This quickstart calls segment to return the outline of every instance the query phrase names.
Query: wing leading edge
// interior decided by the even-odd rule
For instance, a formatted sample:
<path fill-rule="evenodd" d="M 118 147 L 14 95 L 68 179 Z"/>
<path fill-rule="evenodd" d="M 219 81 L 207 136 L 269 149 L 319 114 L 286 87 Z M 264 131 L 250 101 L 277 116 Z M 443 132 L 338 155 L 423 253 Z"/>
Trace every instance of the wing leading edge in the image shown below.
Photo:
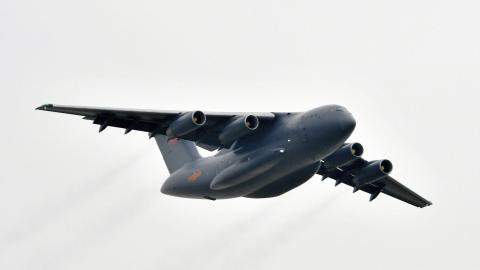
<path fill-rule="evenodd" d="M 61 105 L 45 104 L 36 109 L 41 110 L 83 116 L 83 119 L 90 120 L 95 124 L 100 125 L 99 132 L 108 127 L 124 128 L 126 134 L 133 130 L 147 132 L 152 137 L 157 134 L 161 134 L 165 135 L 170 124 L 188 111 L 153 110 L 122 109 L 114 108 L 90 107 L 68 106 Z M 179 138 L 196 142 L 198 146 L 211 151 L 224 147 L 218 138 L 224 127 L 236 116 L 251 115 L 257 116 L 259 120 L 268 122 L 275 119 L 274 113 L 236 113 L 204 112 L 207 120 L 204 126 L 194 131 L 179 137 Z"/>

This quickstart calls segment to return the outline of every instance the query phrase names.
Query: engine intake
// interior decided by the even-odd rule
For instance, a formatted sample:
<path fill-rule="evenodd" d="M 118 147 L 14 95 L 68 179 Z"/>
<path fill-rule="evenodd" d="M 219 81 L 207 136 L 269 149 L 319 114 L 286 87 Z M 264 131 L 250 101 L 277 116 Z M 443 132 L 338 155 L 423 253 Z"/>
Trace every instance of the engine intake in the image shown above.
<path fill-rule="evenodd" d="M 324 160 L 324 165 L 326 170 L 328 170 L 343 166 L 352 162 L 359 158 L 363 155 L 364 150 L 363 146 L 359 143 L 352 143 L 350 144 L 346 144 L 338 150 L 326 158 Z"/>
<path fill-rule="evenodd" d="M 355 191 L 364 186 L 370 184 L 374 183 L 380 180 L 390 174 L 393 168 L 392 163 L 388 160 L 382 160 L 374 161 L 370 163 L 364 167 L 357 173 L 353 179 L 353 181 L 356 186 L 354 190 Z"/>
<path fill-rule="evenodd" d="M 242 116 L 236 117 L 225 127 L 219 136 L 220 142 L 224 145 L 228 145 L 238 139 L 249 134 L 254 131 L 259 127 L 259 120 L 256 116 L 252 115 Z"/>
<path fill-rule="evenodd" d="M 205 114 L 201 111 L 195 111 L 191 112 L 188 112 L 182 115 L 173 122 L 171 123 L 166 132 L 167 136 L 171 138 L 182 136 L 192 132 L 197 129 L 203 126 L 206 122 L 206 118 Z"/>

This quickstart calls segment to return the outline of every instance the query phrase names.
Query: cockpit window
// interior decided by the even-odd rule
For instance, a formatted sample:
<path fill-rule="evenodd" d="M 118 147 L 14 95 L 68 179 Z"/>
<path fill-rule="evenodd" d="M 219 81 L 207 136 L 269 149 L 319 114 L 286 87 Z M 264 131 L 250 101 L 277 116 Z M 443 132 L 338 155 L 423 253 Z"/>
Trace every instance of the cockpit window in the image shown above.
<path fill-rule="evenodd" d="M 345 112 L 346 110 L 344 107 L 336 106 L 331 108 L 328 110 L 332 112 L 334 111 L 338 111 Z"/>

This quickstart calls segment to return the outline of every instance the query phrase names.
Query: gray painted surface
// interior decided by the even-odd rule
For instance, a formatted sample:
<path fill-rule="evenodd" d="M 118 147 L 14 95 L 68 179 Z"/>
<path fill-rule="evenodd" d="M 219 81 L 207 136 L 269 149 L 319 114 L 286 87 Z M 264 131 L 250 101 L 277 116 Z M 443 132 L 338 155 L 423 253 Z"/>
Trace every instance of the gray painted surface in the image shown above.
<path fill-rule="evenodd" d="M 2 107 L 0 206 L 0 269 L 183 269 L 212 270 L 235 269 L 279 270 L 302 269 L 416 269 L 480 269 L 478 257 L 480 188 L 478 162 L 480 127 L 477 123 L 480 112 L 480 38 L 478 34 L 480 2 L 471 0 L 449 1 L 143 1 L 8 1 L 2 1 L 1 30 L 0 92 Z M 373 203 L 368 202 L 368 193 L 352 193 L 352 188 L 317 176 L 298 188 L 282 196 L 265 200 L 238 199 L 217 201 L 187 200 L 162 194 L 158 191 L 168 173 L 154 140 L 146 140 L 145 133 L 132 131 L 126 138 L 121 129 L 108 128 L 99 136 L 94 126 L 73 116 L 40 113 L 31 109 L 45 102 L 57 102 L 62 104 L 215 111 L 304 111 L 322 104 L 340 103 L 352 111 L 359 125 L 348 141 L 363 143 L 367 159 L 389 158 L 395 165 L 392 176 L 434 202 L 434 207 L 419 209 L 382 195 Z"/>
<path fill-rule="evenodd" d="M 354 192 L 361 190 L 370 194 L 370 201 L 376 199 L 381 192 L 418 207 L 424 207 L 432 204 L 389 176 L 393 166 L 389 160 L 373 161 L 369 162 L 361 158 L 363 148 L 359 143 L 345 144 L 355 128 L 356 122 L 353 116 L 345 107 L 337 105 L 326 105 L 302 113 L 263 113 L 256 115 L 225 113 L 206 114 L 200 111 L 188 112 L 150 111 L 147 115 L 144 110 L 115 109 L 88 107 L 76 107 L 48 104 L 37 107 L 38 110 L 66 113 L 81 115 L 99 125 L 101 132 L 109 126 L 125 128 L 125 133 L 135 130 L 148 132 L 150 137 L 154 137 L 162 154 L 170 175 L 161 188 L 162 193 L 179 197 L 216 200 L 240 197 L 257 198 L 268 198 L 281 195 L 303 184 L 316 173 L 323 175 L 323 179 L 330 178 L 334 179 L 337 185 L 342 183 L 352 186 Z M 195 144 L 210 150 L 217 148 L 219 152 L 213 156 L 202 159 Z M 224 134 L 235 139 L 225 141 Z"/>
<path fill-rule="evenodd" d="M 178 139 L 173 140 L 169 140 L 167 136 L 159 134 L 154 137 L 161 152 L 166 165 L 170 173 L 172 173 L 180 168 L 187 163 L 193 162 L 201 157 L 194 143 L 189 141 L 186 141 Z"/>

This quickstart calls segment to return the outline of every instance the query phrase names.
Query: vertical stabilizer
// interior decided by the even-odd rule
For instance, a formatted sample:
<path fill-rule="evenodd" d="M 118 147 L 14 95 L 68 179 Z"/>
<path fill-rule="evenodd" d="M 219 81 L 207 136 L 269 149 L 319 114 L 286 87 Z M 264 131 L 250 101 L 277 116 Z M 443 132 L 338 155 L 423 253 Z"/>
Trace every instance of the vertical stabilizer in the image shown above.
<path fill-rule="evenodd" d="M 169 140 L 167 136 L 158 134 L 159 135 L 155 135 L 155 139 L 160 150 L 167 167 L 170 173 L 172 173 L 181 167 L 185 164 L 193 161 L 201 157 L 196 146 L 194 142 L 174 138 Z"/>

